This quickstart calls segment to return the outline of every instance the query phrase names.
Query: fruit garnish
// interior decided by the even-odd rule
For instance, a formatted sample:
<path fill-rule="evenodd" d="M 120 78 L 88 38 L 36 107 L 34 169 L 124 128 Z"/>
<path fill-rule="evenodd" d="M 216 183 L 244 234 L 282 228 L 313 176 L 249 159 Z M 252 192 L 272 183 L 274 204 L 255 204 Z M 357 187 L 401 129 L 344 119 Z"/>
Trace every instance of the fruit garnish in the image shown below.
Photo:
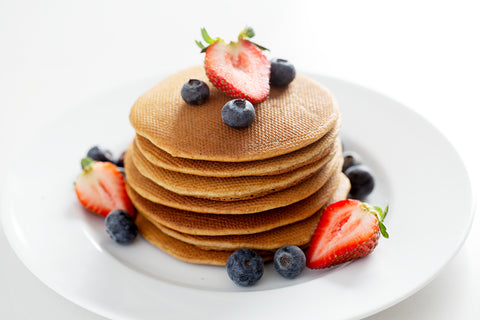
<path fill-rule="evenodd" d="M 219 38 L 212 39 L 204 28 L 201 29 L 202 36 L 207 45 L 206 47 L 201 41 L 196 41 L 197 45 L 205 52 L 205 56 L 204 65 L 207 76 L 213 85 L 217 88 L 233 98 L 244 99 L 248 100 L 252 103 L 257 103 L 265 100 L 270 92 L 270 87 L 269 83 L 270 75 L 270 62 L 262 51 L 267 49 L 249 40 L 255 35 L 252 28 L 248 27 L 240 32 L 237 42 L 231 42 L 227 44 L 223 39 Z"/>
<path fill-rule="evenodd" d="M 264 271 L 264 263 L 260 255 L 253 250 L 245 248 L 234 251 L 227 260 L 226 267 L 227 273 L 230 279 L 236 284 L 240 286 L 251 286 L 255 284 L 263 275 Z"/>
<path fill-rule="evenodd" d="M 274 255 L 274 268 L 279 274 L 288 279 L 292 279 L 296 277 L 304 270 L 306 263 L 306 258 L 304 252 L 297 246 L 292 245 L 288 245 L 277 249 Z"/>
<path fill-rule="evenodd" d="M 132 216 L 134 216 L 134 208 L 127 194 L 125 186 L 125 181 L 122 173 L 113 163 L 97 161 L 87 157 L 82 159 L 81 163 L 83 170 L 76 179 L 75 184 L 75 190 L 77 197 L 82 205 L 88 210 L 103 217 L 107 216 L 107 214 L 116 209 L 121 209 L 126 211 Z"/>
<path fill-rule="evenodd" d="M 306 266 L 313 269 L 327 268 L 369 255 L 376 248 L 381 233 L 384 238 L 389 237 L 385 227 L 383 221 L 388 211 L 388 206 L 383 210 L 379 207 L 373 207 L 357 200 L 347 199 L 329 205 L 324 211 L 306 253 Z"/>
<path fill-rule="evenodd" d="M 373 190 L 375 186 L 375 181 L 371 169 L 367 166 L 363 164 L 358 164 L 352 166 L 345 170 L 345 174 L 349 180 L 351 184 L 350 197 L 354 199 L 361 200 L 365 199 Z"/>
<path fill-rule="evenodd" d="M 192 105 L 199 105 L 204 103 L 208 99 L 209 95 L 209 89 L 208 85 L 204 82 L 200 80 L 196 79 L 191 79 L 185 83 L 182 87 L 181 91 L 181 95 L 183 99 L 187 104 Z"/>
<path fill-rule="evenodd" d="M 109 150 L 100 148 L 99 146 L 92 146 L 88 151 L 86 155 L 86 157 L 90 158 L 96 161 L 110 162 L 115 164 L 119 167 L 123 167 L 124 166 L 124 162 L 123 156 L 124 158 L 124 152 L 120 155 L 118 159 L 115 160 L 112 154 Z"/>
<path fill-rule="evenodd" d="M 245 128 L 249 126 L 254 120 L 255 116 L 255 110 L 253 106 L 249 101 L 242 99 L 234 99 L 226 103 L 222 108 L 221 113 L 222 119 L 224 123 L 233 128 L 238 129 Z"/>
<path fill-rule="evenodd" d="M 96 161 L 106 161 L 110 162 L 115 163 L 115 161 L 112 154 L 109 150 L 103 149 L 97 146 L 92 146 L 88 151 L 86 157 L 88 157 Z"/>
<path fill-rule="evenodd" d="M 367 165 L 363 164 L 361 158 L 355 151 L 348 150 L 343 152 L 343 157 L 344 161 L 343 163 L 342 172 L 346 175 L 349 180 L 351 185 L 351 189 L 349 194 L 349 198 L 360 200 L 365 200 L 370 193 L 374 190 L 375 186 L 375 181 L 374 176 L 371 169 Z"/>
<path fill-rule="evenodd" d="M 355 151 L 347 150 L 348 151 L 344 151 L 342 155 L 344 160 L 342 168 L 342 172 L 345 173 L 346 170 L 352 166 L 361 164 L 362 162 L 361 158 Z"/>
<path fill-rule="evenodd" d="M 275 58 L 271 60 L 271 68 L 270 81 L 271 85 L 278 87 L 284 87 L 293 81 L 296 75 L 296 70 L 293 64 L 287 60 L 279 58 Z"/>
<path fill-rule="evenodd" d="M 117 209 L 110 212 L 106 217 L 105 222 L 106 230 L 110 237 L 116 242 L 120 244 L 127 244 L 132 242 L 136 237 L 138 233 L 137 227 L 132 217 L 125 210 L 121 210 Z"/>

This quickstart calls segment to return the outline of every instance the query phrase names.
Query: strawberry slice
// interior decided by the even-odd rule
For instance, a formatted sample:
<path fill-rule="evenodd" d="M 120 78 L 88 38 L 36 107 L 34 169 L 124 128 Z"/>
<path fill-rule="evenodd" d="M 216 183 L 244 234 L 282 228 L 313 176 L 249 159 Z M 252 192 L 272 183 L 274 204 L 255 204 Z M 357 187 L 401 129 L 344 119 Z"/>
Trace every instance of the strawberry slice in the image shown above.
<path fill-rule="evenodd" d="M 92 158 L 85 158 L 81 161 L 83 172 L 77 178 L 75 184 L 75 189 L 78 199 L 84 207 L 93 213 L 105 217 L 112 211 L 116 209 L 122 209 L 126 211 L 133 217 L 134 215 L 134 208 L 127 194 L 125 186 L 125 181 L 122 174 L 115 165 L 109 162 L 94 161 Z"/>
<path fill-rule="evenodd" d="M 210 37 L 204 28 L 202 28 L 202 36 L 209 46 L 205 47 L 202 42 L 196 41 L 197 45 L 202 48 L 202 52 L 206 52 L 204 63 L 206 74 L 212 84 L 217 88 L 233 98 L 249 100 L 252 103 L 257 103 L 265 100 L 270 92 L 270 87 L 269 83 L 270 75 L 270 62 L 262 51 L 267 49 L 247 39 L 255 36 L 252 28 L 247 27 L 238 35 L 238 42 L 231 42 L 227 44 L 224 40 L 219 38 L 213 39 Z"/>
<path fill-rule="evenodd" d="M 306 252 L 306 266 L 312 269 L 328 268 L 345 262 L 363 257 L 371 253 L 377 245 L 381 233 L 386 239 L 389 236 L 383 223 L 383 221 L 388 211 L 388 206 L 383 210 L 378 207 L 374 207 L 356 200 L 347 199 L 332 204 L 325 209 L 322 215 L 309 247 Z"/>

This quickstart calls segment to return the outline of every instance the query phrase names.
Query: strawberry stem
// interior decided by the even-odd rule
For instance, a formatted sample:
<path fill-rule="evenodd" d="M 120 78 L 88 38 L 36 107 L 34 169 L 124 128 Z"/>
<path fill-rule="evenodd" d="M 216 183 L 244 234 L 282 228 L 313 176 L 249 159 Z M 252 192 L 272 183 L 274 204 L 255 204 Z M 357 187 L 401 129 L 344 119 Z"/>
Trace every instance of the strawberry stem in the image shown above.
<path fill-rule="evenodd" d="M 238 40 L 242 40 L 246 38 L 253 38 L 255 35 L 255 33 L 252 27 L 247 26 L 239 33 Z"/>
<path fill-rule="evenodd" d="M 380 232 L 384 238 L 389 238 L 389 235 L 386 229 L 386 227 L 383 223 L 383 222 L 388 212 L 389 208 L 388 204 L 383 210 L 382 208 L 377 206 L 373 206 L 373 207 L 366 203 L 363 203 L 362 206 L 369 212 L 375 215 L 376 216 Z"/>
<path fill-rule="evenodd" d="M 81 164 L 82 168 L 84 171 L 90 171 L 92 164 L 96 161 L 91 158 L 87 157 L 81 160 Z"/>
<path fill-rule="evenodd" d="M 222 39 L 218 37 L 214 39 L 210 37 L 205 28 L 201 28 L 201 33 L 203 40 L 207 43 L 206 47 L 201 41 L 195 40 L 196 45 L 201 49 L 201 53 L 205 53 L 209 46 L 217 42 L 218 41 L 223 41 Z M 249 41 L 250 42 L 259 48 L 260 50 L 265 51 L 269 51 L 269 49 L 251 41 L 250 38 L 254 37 L 255 33 L 252 27 L 247 26 L 239 33 L 238 37 L 238 41 L 245 40 Z M 234 42 L 233 42 L 229 44 L 236 43 Z"/>
<path fill-rule="evenodd" d="M 205 46 L 201 41 L 195 40 L 195 42 L 197 45 L 197 46 L 201 48 L 201 53 L 204 53 L 210 45 L 214 44 L 216 42 L 222 39 L 216 38 L 217 39 L 212 39 L 207 32 L 205 28 L 201 28 L 201 33 L 203 40 L 209 45 Z"/>
<path fill-rule="evenodd" d="M 254 42 L 249 39 L 255 37 L 255 33 L 252 27 L 246 26 L 240 33 L 238 37 L 238 41 L 246 39 L 263 51 L 270 51 L 269 49 Z"/>

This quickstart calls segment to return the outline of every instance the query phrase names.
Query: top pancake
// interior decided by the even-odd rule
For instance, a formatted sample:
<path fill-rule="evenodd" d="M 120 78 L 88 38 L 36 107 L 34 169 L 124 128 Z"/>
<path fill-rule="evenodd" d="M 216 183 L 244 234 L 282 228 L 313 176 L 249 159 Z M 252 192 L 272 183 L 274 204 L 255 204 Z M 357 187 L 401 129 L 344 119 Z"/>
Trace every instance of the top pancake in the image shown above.
<path fill-rule="evenodd" d="M 255 105 L 256 117 L 253 123 L 246 129 L 233 129 L 222 122 L 221 109 L 231 98 L 212 86 L 206 77 L 203 67 L 197 66 L 182 71 L 167 78 L 141 96 L 132 107 L 129 120 L 136 132 L 149 140 L 156 146 L 174 156 L 190 159 L 215 161 L 234 162 L 261 160 L 285 154 L 302 148 L 320 139 L 333 128 L 339 116 L 338 106 L 335 98 L 327 89 L 309 78 L 299 75 L 285 88 L 272 88 L 269 96 L 266 101 Z M 197 106 L 188 105 L 183 100 L 180 93 L 182 85 L 190 79 L 198 79 L 208 83 L 210 90 L 210 97 L 204 104 Z"/>

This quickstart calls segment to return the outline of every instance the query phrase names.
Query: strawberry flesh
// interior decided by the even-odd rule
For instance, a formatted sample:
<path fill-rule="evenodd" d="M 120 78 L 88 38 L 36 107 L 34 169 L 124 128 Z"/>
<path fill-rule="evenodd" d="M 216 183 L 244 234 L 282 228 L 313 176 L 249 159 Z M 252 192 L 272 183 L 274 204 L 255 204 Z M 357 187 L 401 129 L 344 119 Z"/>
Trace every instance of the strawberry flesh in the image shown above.
<path fill-rule="evenodd" d="M 321 217 L 306 254 L 307 266 L 312 269 L 327 268 L 355 259 L 363 257 L 371 253 L 377 245 L 380 234 L 378 220 L 377 216 L 368 210 L 360 201 L 349 199 L 337 202 L 327 207 L 324 211 Z"/>
<path fill-rule="evenodd" d="M 247 40 L 239 40 L 239 42 L 226 44 L 223 40 L 218 40 L 214 44 L 210 45 L 206 51 L 205 60 L 205 69 L 207 76 L 212 84 L 217 88 L 233 98 L 242 99 L 246 99 L 253 103 L 257 103 L 265 100 L 269 94 L 270 88 L 269 82 L 270 74 L 270 63 L 268 59 L 256 45 Z"/>
<path fill-rule="evenodd" d="M 80 203 L 88 210 L 100 216 L 105 217 L 112 211 L 116 209 L 121 209 L 127 211 L 133 218 L 134 214 L 134 208 L 126 192 L 125 183 L 123 175 L 113 163 L 106 162 L 95 161 L 88 166 L 84 170 L 77 178 L 75 185 L 75 190 Z"/>

